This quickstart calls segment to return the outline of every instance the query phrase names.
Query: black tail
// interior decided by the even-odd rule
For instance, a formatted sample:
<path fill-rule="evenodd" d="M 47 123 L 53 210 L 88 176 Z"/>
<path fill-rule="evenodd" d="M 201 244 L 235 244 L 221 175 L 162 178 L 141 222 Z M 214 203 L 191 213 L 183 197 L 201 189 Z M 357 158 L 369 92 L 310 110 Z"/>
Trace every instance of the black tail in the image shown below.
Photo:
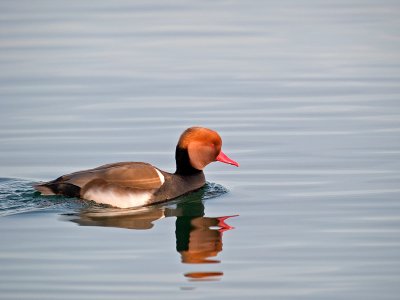
<path fill-rule="evenodd" d="M 81 188 L 78 186 L 68 183 L 59 183 L 52 181 L 53 182 L 49 182 L 42 184 L 35 185 L 34 188 L 39 191 L 43 195 L 63 195 L 69 197 L 80 197 L 80 192 Z"/>

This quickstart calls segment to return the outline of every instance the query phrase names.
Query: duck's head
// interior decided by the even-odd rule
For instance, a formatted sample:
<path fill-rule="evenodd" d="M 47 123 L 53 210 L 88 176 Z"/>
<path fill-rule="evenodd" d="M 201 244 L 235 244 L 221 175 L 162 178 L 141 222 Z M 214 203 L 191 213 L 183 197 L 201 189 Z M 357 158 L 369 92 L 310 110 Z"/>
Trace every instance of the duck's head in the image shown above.
<path fill-rule="evenodd" d="M 221 151 L 222 144 L 222 140 L 218 133 L 210 129 L 201 127 L 192 127 L 185 130 L 180 137 L 176 149 L 176 161 L 177 167 L 176 174 L 193 174 L 202 170 L 211 162 L 218 161 L 236 166 L 240 166 L 237 162 L 231 159 Z"/>

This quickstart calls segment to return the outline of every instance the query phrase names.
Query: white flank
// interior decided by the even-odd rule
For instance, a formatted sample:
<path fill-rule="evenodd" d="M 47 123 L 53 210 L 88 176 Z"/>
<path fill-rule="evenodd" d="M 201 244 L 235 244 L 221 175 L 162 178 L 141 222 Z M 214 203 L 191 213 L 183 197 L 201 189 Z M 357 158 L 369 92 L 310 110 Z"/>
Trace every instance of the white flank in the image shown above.
<path fill-rule="evenodd" d="M 162 174 L 159 170 L 155 168 L 156 171 L 159 177 L 161 184 L 161 185 L 164 184 L 165 180 L 164 176 Z"/>
<path fill-rule="evenodd" d="M 87 190 L 83 196 L 84 199 L 90 200 L 94 201 L 98 203 L 107 204 L 115 207 L 124 208 L 139 207 L 147 204 L 151 197 L 152 193 L 145 191 L 131 192 L 127 192 L 123 194 L 115 192 L 111 189 L 108 190 L 92 188 Z"/>

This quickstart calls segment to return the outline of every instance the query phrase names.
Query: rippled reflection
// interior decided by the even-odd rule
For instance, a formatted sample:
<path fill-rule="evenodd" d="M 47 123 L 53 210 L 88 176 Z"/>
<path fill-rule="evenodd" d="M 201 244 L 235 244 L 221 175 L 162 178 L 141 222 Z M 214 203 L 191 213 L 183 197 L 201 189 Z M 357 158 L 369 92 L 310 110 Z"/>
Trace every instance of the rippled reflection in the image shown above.
<path fill-rule="evenodd" d="M 160 205 L 135 209 L 92 208 L 87 210 L 82 210 L 79 214 L 65 215 L 61 219 L 76 223 L 82 226 L 93 226 L 114 227 L 139 230 L 146 230 L 154 227 L 154 222 L 166 217 L 176 217 L 175 227 L 176 249 L 181 257 L 181 262 L 187 264 L 211 264 L 220 263 L 220 260 L 216 258 L 223 248 L 223 233 L 234 228 L 227 224 L 227 219 L 235 216 L 205 217 L 205 211 L 204 200 L 206 197 L 207 189 L 203 189 L 170 204 Z M 191 281 L 202 280 L 217 280 L 223 276 L 223 272 L 218 272 L 210 271 L 208 272 L 190 272 L 183 275 Z"/>

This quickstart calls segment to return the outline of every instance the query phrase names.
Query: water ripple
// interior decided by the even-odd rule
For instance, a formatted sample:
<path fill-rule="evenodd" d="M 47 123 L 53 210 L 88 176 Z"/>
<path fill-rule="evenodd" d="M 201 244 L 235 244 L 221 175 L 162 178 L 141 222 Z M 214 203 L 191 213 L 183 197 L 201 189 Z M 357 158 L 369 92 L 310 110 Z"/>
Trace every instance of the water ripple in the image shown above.
<path fill-rule="evenodd" d="M 54 210 L 62 212 L 71 211 L 79 211 L 83 209 L 89 210 L 93 212 L 102 213 L 106 212 L 109 213 L 113 212 L 121 214 L 128 214 L 133 212 L 138 209 L 127 209 L 123 210 L 98 204 L 92 201 L 87 201 L 75 198 L 68 198 L 61 196 L 42 196 L 31 187 L 34 183 L 26 180 L 6 178 L 0 178 L 0 216 L 4 216 L 42 210 Z M 226 188 L 218 184 L 207 182 L 205 186 L 199 190 L 171 201 L 166 204 L 159 205 L 167 205 L 190 201 L 196 199 L 208 200 L 222 195 L 228 192 Z"/>

